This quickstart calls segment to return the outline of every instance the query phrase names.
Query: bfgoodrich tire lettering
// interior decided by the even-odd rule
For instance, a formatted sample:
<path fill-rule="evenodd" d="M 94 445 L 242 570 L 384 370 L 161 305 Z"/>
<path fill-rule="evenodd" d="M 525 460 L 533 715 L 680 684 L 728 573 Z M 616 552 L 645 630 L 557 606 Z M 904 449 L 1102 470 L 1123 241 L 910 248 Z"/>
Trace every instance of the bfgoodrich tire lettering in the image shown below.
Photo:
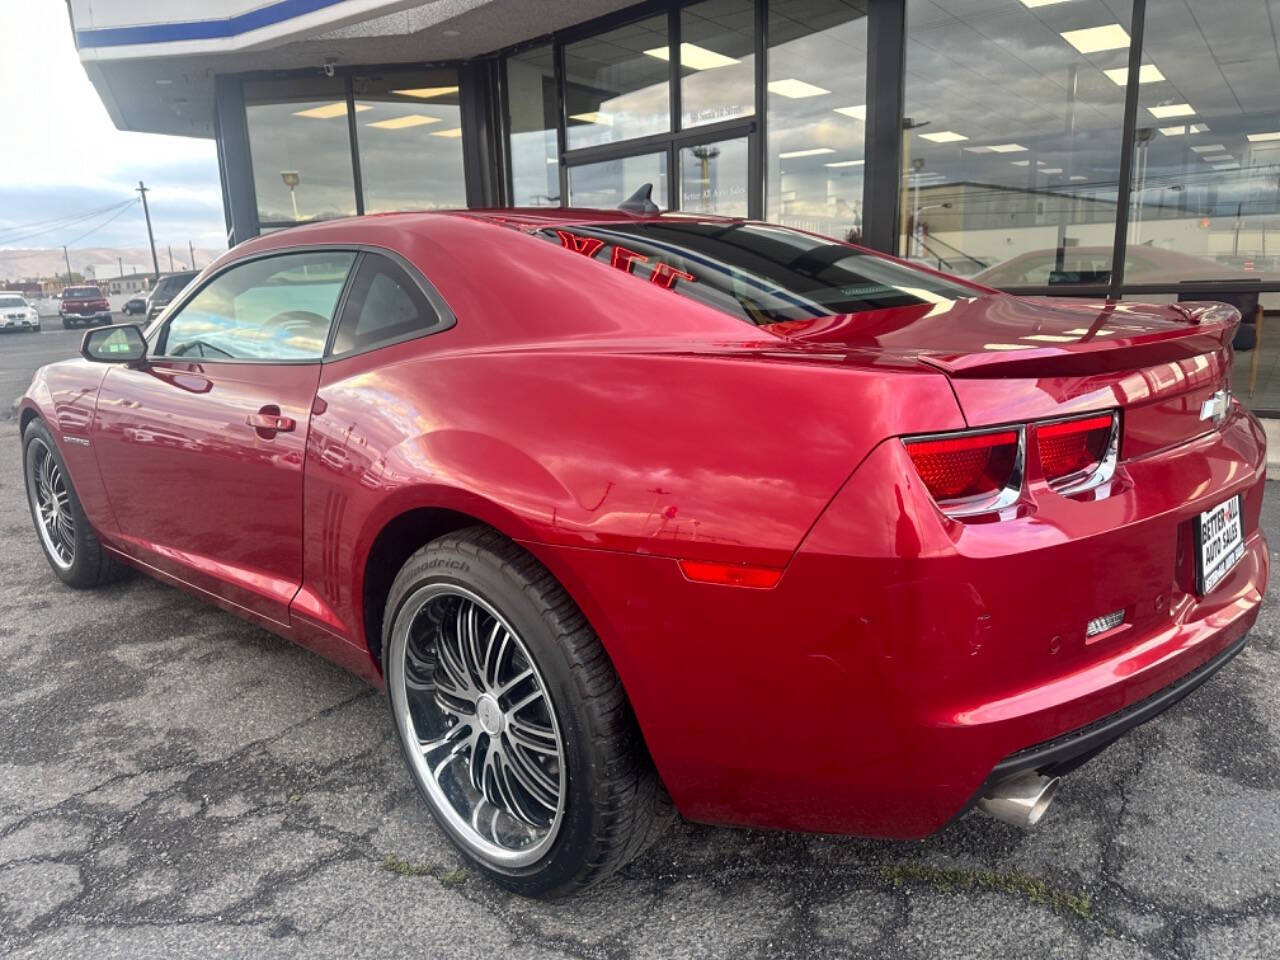
<path fill-rule="evenodd" d="M 384 617 L 383 663 L 396 732 L 412 775 L 437 822 L 462 853 L 492 879 L 519 894 L 546 897 L 562 896 L 606 878 L 655 840 L 673 816 L 670 802 L 655 773 L 613 666 L 584 616 L 548 571 L 523 549 L 487 527 L 472 527 L 431 542 L 408 559 L 391 588 Z M 467 774 L 434 781 L 432 773 L 443 761 Z M 498 706 L 492 695 L 512 683 L 519 683 L 518 696 Z M 475 641 L 471 658 L 450 653 L 459 637 Z M 472 775 L 471 758 L 481 757 L 482 775 Z M 443 719 L 441 727 L 430 729 L 438 708 Z M 464 787 L 483 778 L 484 788 Z M 425 762 L 422 741 L 426 741 L 430 762 Z"/>

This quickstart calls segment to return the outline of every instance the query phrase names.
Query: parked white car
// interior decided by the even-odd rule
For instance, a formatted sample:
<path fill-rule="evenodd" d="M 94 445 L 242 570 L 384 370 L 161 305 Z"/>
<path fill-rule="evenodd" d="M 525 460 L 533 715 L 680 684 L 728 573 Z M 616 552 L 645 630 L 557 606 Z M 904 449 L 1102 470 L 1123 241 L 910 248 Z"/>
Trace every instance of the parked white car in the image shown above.
<path fill-rule="evenodd" d="M 17 293 L 0 291 L 0 331 L 40 331 L 40 321 L 37 309 L 30 305 L 23 295 Z"/>

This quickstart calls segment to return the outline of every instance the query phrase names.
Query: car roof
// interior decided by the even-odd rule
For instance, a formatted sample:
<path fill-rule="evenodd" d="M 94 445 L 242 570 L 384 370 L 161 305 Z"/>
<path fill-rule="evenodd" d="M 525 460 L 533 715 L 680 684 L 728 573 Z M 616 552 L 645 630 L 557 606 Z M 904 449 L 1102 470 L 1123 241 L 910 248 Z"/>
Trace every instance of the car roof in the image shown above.
<path fill-rule="evenodd" d="M 613 209 L 561 207 L 512 207 L 381 213 L 352 217 L 321 220 L 285 228 L 246 242 L 253 243 L 270 238 L 297 238 L 304 242 L 316 234 L 333 232 L 344 227 L 375 226 L 410 227 L 414 224 L 453 219 L 463 219 L 530 231 L 562 225 L 598 223 L 691 222 L 711 222 L 722 223 L 743 222 L 744 218 L 670 212 L 642 214 Z"/>
<path fill-rule="evenodd" d="M 528 233 L 559 226 L 598 224 L 629 224 L 674 222 L 743 223 L 747 219 L 673 212 L 638 214 L 620 210 L 564 207 L 515 207 L 378 213 L 352 217 L 321 220 L 280 229 L 245 241 L 218 258 L 212 266 L 217 268 L 245 257 L 267 252 L 288 252 L 291 248 L 332 244 L 338 246 L 386 243 L 399 234 L 414 234 L 427 227 L 433 232 L 452 224 L 480 224 Z"/>

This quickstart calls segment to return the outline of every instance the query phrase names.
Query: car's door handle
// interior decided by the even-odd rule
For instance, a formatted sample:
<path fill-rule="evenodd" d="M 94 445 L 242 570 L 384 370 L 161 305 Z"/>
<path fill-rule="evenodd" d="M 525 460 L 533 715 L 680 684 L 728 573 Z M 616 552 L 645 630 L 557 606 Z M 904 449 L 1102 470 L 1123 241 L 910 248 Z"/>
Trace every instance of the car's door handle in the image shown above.
<path fill-rule="evenodd" d="M 296 426 L 296 421 L 289 417 L 281 415 L 279 408 L 274 405 L 267 405 L 256 413 L 249 414 L 246 418 L 246 424 L 254 428 L 257 433 L 265 439 L 271 439 L 278 432 L 289 432 L 294 430 Z"/>

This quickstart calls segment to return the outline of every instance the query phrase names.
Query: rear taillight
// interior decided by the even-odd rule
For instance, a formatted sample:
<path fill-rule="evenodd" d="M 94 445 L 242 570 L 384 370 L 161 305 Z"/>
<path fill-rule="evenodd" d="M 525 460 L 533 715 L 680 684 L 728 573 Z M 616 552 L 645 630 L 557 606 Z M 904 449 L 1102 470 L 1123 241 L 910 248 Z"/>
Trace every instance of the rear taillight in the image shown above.
<path fill-rule="evenodd" d="M 1021 459 L 1022 433 L 1019 428 L 998 431 L 904 440 L 905 447 L 918 474 L 935 501 L 947 513 L 956 516 L 998 509 L 1016 498 L 1021 485 Z"/>
<path fill-rule="evenodd" d="M 1041 468 L 1046 480 L 1056 489 L 1076 488 L 1091 479 L 1108 458 L 1112 445 L 1115 423 L 1114 415 L 1110 413 L 1040 425 L 1036 429 Z"/>

